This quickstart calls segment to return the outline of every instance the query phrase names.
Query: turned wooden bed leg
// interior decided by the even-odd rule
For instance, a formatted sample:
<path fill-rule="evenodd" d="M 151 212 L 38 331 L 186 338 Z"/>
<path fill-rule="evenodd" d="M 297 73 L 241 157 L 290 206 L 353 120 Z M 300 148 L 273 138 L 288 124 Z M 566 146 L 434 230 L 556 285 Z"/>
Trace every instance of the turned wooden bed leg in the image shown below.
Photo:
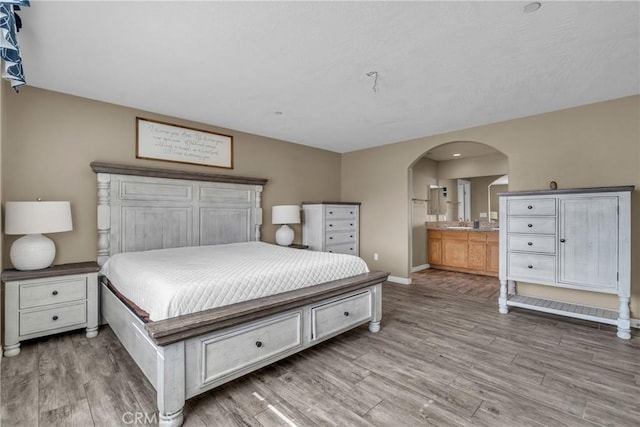
<path fill-rule="evenodd" d="M 502 314 L 507 314 L 508 312 L 507 301 L 507 281 L 505 280 L 500 280 L 500 284 L 499 305 L 499 312 Z"/>
<path fill-rule="evenodd" d="M 619 297 L 619 317 L 617 320 L 617 337 L 624 339 L 631 339 L 630 320 L 630 309 L 629 304 L 630 298 L 626 297 Z"/>
<path fill-rule="evenodd" d="M 164 427 L 177 427 L 182 425 L 184 417 L 183 410 L 185 402 L 185 355 L 184 342 L 179 342 L 164 346 L 158 347 L 157 356 L 157 403 L 159 414 L 159 426 Z"/>
<path fill-rule="evenodd" d="M 380 330 L 380 325 L 382 314 L 382 285 L 383 284 L 379 283 L 372 288 L 373 294 L 373 317 L 369 324 L 369 328 L 370 332 L 375 333 Z"/>

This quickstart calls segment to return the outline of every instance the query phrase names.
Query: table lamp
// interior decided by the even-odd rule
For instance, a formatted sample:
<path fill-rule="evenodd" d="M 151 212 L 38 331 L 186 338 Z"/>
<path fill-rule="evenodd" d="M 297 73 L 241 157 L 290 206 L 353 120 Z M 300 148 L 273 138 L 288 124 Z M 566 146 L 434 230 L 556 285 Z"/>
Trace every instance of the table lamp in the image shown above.
<path fill-rule="evenodd" d="M 26 234 L 13 243 L 10 250 L 10 258 L 13 265 L 17 270 L 36 270 L 49 267 L 54 260 L 56 251 L 54 242 L 40 233 L 48 233 L 63 232 L 72 230 L 72 221 L 69 201 L 28 201 L 24 202 L 5 202 L 5 234 L 10 235 Z"/>
<path fill-rule="evenodd" d="M 272 224 L 283 224 L 276 232 L 276 241 L 278 245 L 287 246 L 291 245 L 294 239 L 294 230 L 290 228 L 287 224 L 296 224 L 300 223 L 300 207 L 297 205 L 282 205 L 280 206 L 272 206 Z"/>

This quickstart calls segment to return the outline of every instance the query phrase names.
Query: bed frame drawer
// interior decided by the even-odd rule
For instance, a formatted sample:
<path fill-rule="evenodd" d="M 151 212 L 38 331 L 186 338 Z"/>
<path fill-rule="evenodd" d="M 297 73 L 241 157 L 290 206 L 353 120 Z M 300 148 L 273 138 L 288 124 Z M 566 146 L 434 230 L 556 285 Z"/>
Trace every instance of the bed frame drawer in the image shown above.
<path fill-rule="evenodd" d="M 322 339 L 350 328 L 357 324 L 366 322 L 372 318 L 372 298 L 371 291 L 367 291 L 352 296 L 315 307 L 311 308 L 312 340 Z"/>
<path fill-rule="evenodd" d="M 224 377 L 233 374 L 244 368 L 278 356 L 283 353 L 302 346 L 302 311 L 298 311 L 273 317 L 212 337 L 201 342 L 203 366 L 202 373 L 202 386 Z"/>

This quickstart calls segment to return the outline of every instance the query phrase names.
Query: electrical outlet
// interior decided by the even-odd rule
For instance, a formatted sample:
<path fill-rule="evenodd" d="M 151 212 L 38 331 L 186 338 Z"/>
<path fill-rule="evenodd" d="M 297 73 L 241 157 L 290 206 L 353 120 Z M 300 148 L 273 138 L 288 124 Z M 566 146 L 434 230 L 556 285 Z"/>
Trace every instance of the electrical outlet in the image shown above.
<path fill-rule="evenodd" d="M 374 260 L 377 261 L 379 260 L 379 256 L 378 253 L 374 253 Z"/>

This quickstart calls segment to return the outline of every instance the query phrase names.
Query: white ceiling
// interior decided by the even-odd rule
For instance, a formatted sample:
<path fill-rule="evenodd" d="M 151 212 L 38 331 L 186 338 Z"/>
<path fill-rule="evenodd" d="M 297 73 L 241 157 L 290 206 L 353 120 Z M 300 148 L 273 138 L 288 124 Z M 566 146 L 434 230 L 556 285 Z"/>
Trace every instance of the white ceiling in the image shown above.
<path fill-rule="evenodd" d="M 640 2 L 544 2 L 539 12 L 523 14 L 524 2 L 149 2 L 72 2 L 34 1 L 20 12 L 24 27 L 18 36 L 28 85 L 335 151 L 344 152 L 640 93 Z M 365 75 L 373 70 L 378 72 L 378 92 L 373 93 L 373 78 Z"/>

